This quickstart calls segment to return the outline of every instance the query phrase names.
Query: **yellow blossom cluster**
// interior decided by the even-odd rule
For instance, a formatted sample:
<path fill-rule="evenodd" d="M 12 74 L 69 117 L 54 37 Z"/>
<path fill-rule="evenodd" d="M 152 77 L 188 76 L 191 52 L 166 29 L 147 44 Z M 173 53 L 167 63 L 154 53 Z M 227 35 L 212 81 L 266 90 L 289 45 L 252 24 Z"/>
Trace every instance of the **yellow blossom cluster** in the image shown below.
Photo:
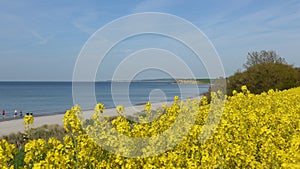
<path fill-rule="evenodd" d="M 25 146 L 24 168 L 157 168 L 300 168 L 300 88 L 278 91 L 271 90 L 258 95 L 253 94 L 243 85 L 241 93 L 234 91 L 232 96 L 225 98 L 225 106 L 222 110 L 222 103 L 225 96 L 220 92 L 212 94 L 212 102 L 208 104 L 207 98 L 203 97 L 199 100 L 191 100 L 181 101 L 175 96 L 172 106 L 165 106 L 155 111 L 151 109 L 151 103 L 147 103 L 145 109 L 146 113 L 160 112 L 153 121 L 146 123 L 139 123 L 128 120 L 124 115 L 124 107 L 118 106 L 116 110 L 120 116 L 110 121 L 102 116 L 104 105 L 98 103 L 95 108 L 95 112 L 91 117 L 92 122 L 84 124 L 81 117 L 82 113 L 79 106 L 74 106 L 71 110 L 67 111 L 63 120 L 65 129 L 69 132 L 62 141 L 52 138 L 47 141 L 41 139 L 29 141 Z M 4 168 L 10 167 L 13 159 L 15 146 L 8 144 L 4 139 L 0 143 L 0 165 Z"/>
<path fill-rule="evenodd" d="M 82 113 L 81 108 L 77 105 L 75 105 L 71 110 L 67 110 L 63 119 L 64 127 L 67 132 L 71 132 L 73 134 L 80 134 L 82 133 L 82 129 L 81 124 L 82 126 L 82 119 L 81 121 L 80 116 Z"/>
<path fill-rule="evenodd" d="M 33 125 L 34 123 L 34 117 L 31 115 L 25 115 L 24 118 L 24 123 L 25 129 L 29 129 L 30 125 Z"/>
<path fill-rule="evenodd" d="M 0 168 L 5 169 L 12 168 L 12 169 L 15 167 L 12 164 L 12 160 L 14 159 L 15 149 L 16 151 L 16 146 L 12 144 L 10 144 L 5 140 L 4 139 L 0 141 Z"/>

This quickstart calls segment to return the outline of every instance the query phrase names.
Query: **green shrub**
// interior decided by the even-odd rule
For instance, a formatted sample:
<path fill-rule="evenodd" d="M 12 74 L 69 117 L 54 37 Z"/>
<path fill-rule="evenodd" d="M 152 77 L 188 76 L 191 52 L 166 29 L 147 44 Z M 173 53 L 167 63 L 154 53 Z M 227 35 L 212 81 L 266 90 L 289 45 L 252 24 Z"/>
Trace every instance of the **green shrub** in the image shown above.
<path fill-rule="evenodd" d="M 259 63 L 261 64 L 254 65 L 250 67 L 244 72 L 236 72 L 233 76 L 229 77 L 227 81 L 228 93 L 230 96 L 234 89 L 240 89 L 242 85 L 246 85 L 250 91 L 257 94 L 266 91 L 270 89 L 279 90 L 287 89 L 298 86 L 298 74 L 297 70 L 290 65 L 285 64 L 281 63 Z"/>
<path fill-rule="evenodd" d="M 300 85 L 300 68 L 294 68 L 297 70 L 298 74 L 298 85 Z"/>

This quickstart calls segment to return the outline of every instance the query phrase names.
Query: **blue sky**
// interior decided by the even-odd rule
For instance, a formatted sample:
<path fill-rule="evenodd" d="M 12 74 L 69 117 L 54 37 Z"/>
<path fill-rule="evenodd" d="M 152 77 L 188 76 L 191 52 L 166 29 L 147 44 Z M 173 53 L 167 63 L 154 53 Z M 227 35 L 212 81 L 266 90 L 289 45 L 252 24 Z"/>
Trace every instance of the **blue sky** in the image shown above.
<path fill-rule="evenodd" d="M 203 31 L 215 47 L 222 61 L 227 76 L 232 75 L 237 69 L 241 69 L 246 59 L 247 52 L 264 50 L 274 50 L 291 64 L 300 67 L 300 0 L 266 0 L 262 1 L 254 0 L 232 1 L 234 0 L 188 1 L 179 0 L 111 1 L 34 1 L 0 0 L 0 81 L 15 80 L 21 81 L 25 80 L 36 81 L 71 81 L 75 63 L 81 48 L 93 33 L 106 24 L 120 17 L 140 12 L 162 12 L 178 16 L 189 21 Z M 99 68 L 99 78 L 109 79 L 109 68 L 116 64 L 113 59 L 107 59 L 106 68 Z M 197 68 L 197 64 L 190 63 L 191 68 L 195 70 L 197 77 L 204 77 L 208 75 L 201 69 Z"/>

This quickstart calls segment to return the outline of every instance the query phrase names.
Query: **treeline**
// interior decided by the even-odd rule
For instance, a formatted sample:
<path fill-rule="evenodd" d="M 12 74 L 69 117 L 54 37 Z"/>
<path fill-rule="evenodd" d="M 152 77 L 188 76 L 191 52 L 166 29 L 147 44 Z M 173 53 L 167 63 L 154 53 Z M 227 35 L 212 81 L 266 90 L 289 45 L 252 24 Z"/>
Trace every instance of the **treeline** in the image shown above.
<path fill-rule="evenodd" d="M 281 57 L 274 51 L 269 51 L 263 50 L 259 52 L 251 52 L 247 54 L 247 62 L 242 66 L 246 69 L 243 71 L 238 71 L 233 75 L 226 78 L 227 87 L 226 85 L 227 95 L 232 95 L 233 90 L 239 91 L 243 85 L 246 85 L 251 92 L 257 94 L 268 91 L 270 89 L 278 90 L 282 90 L 300 86 L 300 68 L 297 68 L 291 65 L 286 62 L 285 58 Z M 218 82 L 215 80 L 214 85 L 215 89 L 218 89 Z M 205 95 L 209 97 L 211 89 Z"/>

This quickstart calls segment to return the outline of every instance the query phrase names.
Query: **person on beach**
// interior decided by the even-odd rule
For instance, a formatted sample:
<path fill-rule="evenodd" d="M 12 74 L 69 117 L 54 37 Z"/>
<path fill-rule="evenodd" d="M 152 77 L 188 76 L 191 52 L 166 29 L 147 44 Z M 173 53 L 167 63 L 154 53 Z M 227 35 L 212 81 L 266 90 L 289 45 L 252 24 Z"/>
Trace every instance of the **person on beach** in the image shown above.
<path fill-rule="evenodd" d="M 5 117 L 5 110 L 3 108 L 2 113 L 2 119 L 6 118 Z"/>
<path fill-rule="evenodd" d="M 16 110 L 14 110 L 14 118 L 18 117 L 17 116 L 18 111 Z"/>
<path fill-rule="evenodd" d="M 20 113 L 20 117 L 22 117 L 23 116 L 22 111 L 21 109 Z"/>
<path fill-rule="evenodd" d="M 33 113 L 31 112 L 27 112 L 26 115 L 27 116 L 31 115 L 32 117 L 33 115 Z"/>

